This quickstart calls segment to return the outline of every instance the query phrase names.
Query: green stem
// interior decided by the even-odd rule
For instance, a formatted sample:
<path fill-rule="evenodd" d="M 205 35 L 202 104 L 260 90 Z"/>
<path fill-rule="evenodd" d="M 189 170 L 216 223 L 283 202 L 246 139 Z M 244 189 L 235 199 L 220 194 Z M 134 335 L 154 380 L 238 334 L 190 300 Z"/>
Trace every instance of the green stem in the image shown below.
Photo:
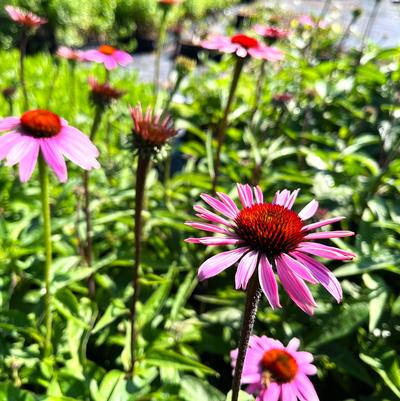
<path fill-rule="evenodd" d="M 227 103 L 224 112 L 223 117 L 220 123 L 218 128 L 217 139 L 217 147 L 214 168 L 214 174 L 212 182 L 212 192 L 215 192 L 218 180 L 218 176 L 220 167 L 220 157 L 223 144 L 225 140 L 227 125 L 228 121 L 228 117 L 234 98 L 235 94 L 243 67 L 246 60 L 245 58 L 237 57 L 232 80 L 229 94 Z"/>
<path fill-rule="evenodd" d="M 139 275 L 141 259 L 142 243 L 141 244 L 142 230 L 142 214 L 147 173 L 150 165 L 150 158 L 139 153 L 136 175 L 136 188 L 135 211 L 135 260 L 133 268 L 132 281 L 132 285 L 133 293 L 131 301 L 130 317 L 131 325 L 131 339 L 130 343 L 131 347 L 131 364 L 129 373 L 133 378 L 136 361 L 136 343 L 137 339 L 136 318 L 136 308 L 139 297 L 140 286 L 139 279 Z"/>
<path fill-rule="evenodd" d="M 23 95 L 23 101 L 24 111 L 27 111 L 29 107 L 29 103 L 26 85 L 25 78 L 25 61 L 27 42 L 28 37 L 25 29 L 23 29 L 21 34 L 20 51 L 20 72 L 20 83 Z"/>
<path fill-rule="evenodd" d="M 47 166 L 42 156 L 39 156 L 39 172 L 41 192 L 42 212 L 44 234 L 45 254 L 46 259 L 45 264 L 45 270 L 44 274 L 45 280 L 45 294 L 44 298 L 45 310 L 45 323 L 46 331 L 45 336 L 44 353 L 45 357 L 51 355 L 52 351 L 52 315 L 51 306 L 52 298 L 50 285 L 51 285 L 52 248 L 51 235 L 51 222 L 50 215 L 49 192 L 48 175 Z"/>
<path fill-rule="evenodd" d="M 84 203 L 83 207 L 83 211 L 85 216 L 86 232 L 86 240 L 84 252 L 86 262 L 87 266 L 91 267 L 93 262 L 93 251 L 92 228 L 92 219 L 90 207 L 89 171 L 85 170 L 83 174 Z M 96 134 L 100 125 L 103 112 L 103 107 L 96 106 L 95 115 L 93 121 L 91 129 L 90 136 L 91 141 L 93 141 Z M 88 283 L 89 295 L 91 299 L 94 299 L 96 291 L 95 280 L 95 275 L 93 272 L 88 279 Z"/>
<path fill-rule="evenodd" d="M 160 65 L 161 63 L 161 54 L 164 43 L 166 32 L 166 25 L 168 10 L 166 7 L 163 12 L 160 24 L 158 37 L 157 44 L 155 61 L 154 80 L 155 102 L 157 105 L 159 90 Z"/>
<path fill-rule="evenodd" d="M 359 65 L 365 49 L 366 40 L 368 36 L 369 36 L 371 32 L 377 16 L 378 15 L 378 11 L 381 1 L 382 0 L 375 0 L 374 6 L 372 10 L 362 37 L 357 65 Z"/>
<path fill-rule="evenodd" d="M 266 65 L 266 60 L 262 60 L 260 64 L 260 66 L 257 83 L 256 86 L 256 90 L 253 107 L 251 111 L 250 117 L 251 125 L 253 125 L 253 123 L 254 117 L 259 107 L 263 90 L 264 84 L 265 69 Z"/>
<path fill-rule="evenodd" d="M 52 100 L 52 97 L 54 93 L 54 89 L 59 75 L 60 68 L 60 64 L 61 63 L 57 62 L 55 68 L 54 74 L 50 84 L 46 103 L 46 108 L 47 110 L 51 107 L 50 106 Z M 72 82 L 71 89 L 71 98 L 72 96 L 72 91 L 74 91 L 74 85 Z M 71 108 L 73 108 L 74 102 L 71 101 L 70 106 L 71 104 Z"/>
<path fill-rule="evenodd" d="M 232 397 L 231 401 L 237 401 L 240 389 L 240 384 L 244 363 L 249 341 L 253 328 L 255 322 L 257 309 L 261 294 L 261 290 L 259 285 L 258 276 L 255 272 L 249 282 L 246 294 L 246 301 L 240 338 L 237 358 L 232 385 Z"/>

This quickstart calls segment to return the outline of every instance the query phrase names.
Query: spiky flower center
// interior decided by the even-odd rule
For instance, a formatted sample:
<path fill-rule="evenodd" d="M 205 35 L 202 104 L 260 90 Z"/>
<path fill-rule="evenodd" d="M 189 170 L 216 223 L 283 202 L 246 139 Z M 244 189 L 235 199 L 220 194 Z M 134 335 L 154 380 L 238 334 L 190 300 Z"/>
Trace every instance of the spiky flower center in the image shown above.
<path fill-rule="evenodd" d="M 22 115 L 20 119 L 22 127 L 27 133 L 27 134 L 37 138 L 47 138 L 52 137 L 56 135 L 60 132 L 61 128 L 61 120 L 59 116 L 52 112 L 45 110 L 39 110 L 31 110 L 26 112 Z"/>
<path fill-rule="evenodd" d="M 145 140 L 150 143 L 158 146 L 162 145 L 173 135 L 172 131 L 161 126 L 148 121 L 142 121 L 138 122 L 139 130 Z"/>
<path fill-rule="evenodd" d="M 231 37 L 231 43 L 236 44 L 238 44 L 247 49 L 252 48 L 258 47 L 259 45 L 258 41 L 255 39 L 246 35 L 242 34 L 238 34 Z"/>
<path fill-rule="evenodd" d="M 116 50 L 115 48 L 109 45 L 101 45 L 98 49 L 98 51 L 106 55 L 112 55 Z"/>
<path fill-rule="evenodd" d="M 294 357 L 284 350 L 278 349 L 272 349 L 265 352 L 262 358 L 261 362 L 263 373 L 263 377 L 267 378 L 268 377 L 270 381 L 281 383 L 287 383 L 293 380 L 296 375 L 298 370 L 298 366 L 296 361 Z M 266 385 L 269 383 L 262 383 Z"/>
<path fill-rule="evenodd" d="M 304 238 L 302 231 L 303 225 L 302 221 L 296 213 L 282 206 L 269 203 L 258 204 L 242 209 L 235 219 L 236 226 L 235 231 L 249 246 L 256 250 L 261 251 L 269 256 L 273 256 L 293 251 Z"/>

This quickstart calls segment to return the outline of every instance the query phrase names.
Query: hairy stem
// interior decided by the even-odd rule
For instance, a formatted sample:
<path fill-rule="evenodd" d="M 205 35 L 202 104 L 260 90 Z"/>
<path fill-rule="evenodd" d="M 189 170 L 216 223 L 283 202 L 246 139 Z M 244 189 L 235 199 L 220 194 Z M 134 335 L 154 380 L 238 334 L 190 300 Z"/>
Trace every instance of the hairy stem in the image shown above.
<path fill-rule="evenodd" d="M 246 296 L 246 301 L 240 338 L 237 358 L 232 385 L 232 397 L 231 401 L 237 401 L 240 389 L 240 384 L 244 363 L 249 341 L 253 328 L 255 322 L 257 309 L 261 294 L 261 290 L 259 285 L 258 276 L 255 272 L 248 285 Z"/>
<path fill-rule="evenodd" d="M 230 90 L 227 102 L 222 119 L 219 125 L 217 135 L 217 145 L 214 168 L 214 173 L 212 183 L 212 192 L 215 192 L 218 180 L 218 176 L 221 162 L 220 157 L 223 144 L 225 140 L 228 118 L 240 77 L 245 62 L 245 58 L 237 57 L 236 62 L 233 73 L 233 77 L 231 83 Z"/>
<path fill-rule="evenodd" d="M 51 285 L 52 248 L 51 235 L 51 221 L 50 214 L 49 193 L 48 172 L 46 163 L 41 155 L 39 158 L 39 175 L 41 191 L 42 214 L 44 234 L 45 254 L 45 269 L 44 274 L 45 284 L 44 307 L 46 334 L 45 332 L 44 356 L 50 356 L 52 352 L 52 315 L 51 306 L 52 298 L 50 285 Z"/>
<path fill-rule="evenodd" d="M 133 268 L 132 280 L 133 296 L 132 294 L 130 315 L 131 325 L 131 364 L 129 373 L 133 378 L 136 360 L 136 350 L 137 332 L 135 322 L 136 324 L 136 308 L 139 297 L 140 286 L 139 281 L 139 274 L 141 259 L 142 243 L 141 245 L 142 227 L 142 214 L 144 198 L 146 179 L 150 163 L 150 157 L 139 154 L 136 175 L 136 189 L 135 212 L 135 260 Z"/>

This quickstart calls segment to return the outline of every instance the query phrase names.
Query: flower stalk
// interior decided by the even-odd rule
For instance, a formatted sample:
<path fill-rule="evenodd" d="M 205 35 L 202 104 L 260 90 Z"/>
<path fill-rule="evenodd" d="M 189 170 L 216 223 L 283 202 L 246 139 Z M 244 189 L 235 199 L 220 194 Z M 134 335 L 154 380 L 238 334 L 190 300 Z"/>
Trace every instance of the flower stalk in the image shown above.
<path fill-rule="evenodd" d="M 48 171 L 47 166 L 42 156 L 39 156 L 39 173 L 41 192 L 42 213 L 44 234 L 45 254 L 45 268 L 44 272 L 45 286 L 44 304 L 45 326 L 46 333 L 45 331 L 44 356 L 50 356 L 52 352 L 52 315 L 51 306 L 52 300 L 51 287 L 51 281 L 52 253 L 51 230 L 50 205 L 49 202 L 49 194 Z"/>
<path fill-rule="evenodd" d="M 212 180 L 212 192 L 215 192 L 218 181 L 218 178 L 221 161 L 220 162 L 221 151 L 225 140 L 228 120 L 228 118 L 234 98 L 239 81 L 242 70 L 246 60 L 245 58 L 237 57 L 236 62 L 233 73 L 233 77 L 231 83 L 230 90 L 227 102 L 222 119 L 219 125 L 217 135 L 217 146 L 215 158 L 213 179 Z"/>
<path fill-rule="evenodd" d="M 91 267 L 93 262 L 92 218 L 90 206 L 90 191 L 89 184 L 90 180 L 89 171 L 85 170 L 83 174 L 83 210 L 85 218 L 86 232 L 86 240 L 84 250 L 84 255 L 87 266 Z M 100 125 L 103 112 L 103 108 L 100 106 L 96 106 L 95 113 L 91 129 L 90 136 L 91 141 L 93 141 Z M 95 296 L 96 290 L 95 279 L 95 275 L 93 272 L 88 279 L 88 284 L 89 296 L 92 300 Z"/>
<path fill-rule="evenodd" d="M 237 401 L 240 389 L 240 385 L 244 362 L 250 338 L 256 318 L 256 314 L 261 294 L 261 289 L 259 283 L 257 274 L 254 273 L 248 285 L 246 295 L 246 301 L 239 343 L 237 360 L 232 384 L 232 397 L 231 401 Z"/>
<path fill-rule="evenodd" d="M 27 44 L 28 36 L 26 30 L 27 29 L 22 29 L 21 34 L 19 61 L 19 63 L 20 83 L 23 95 L 23 104 L 24 110 L 28 110 L 29 108 L 29 103 L 28 96 L 25 79 L 25 61 Z"/>
<path fill-rule="evenodd" d="M 165 39 L 166 33 L 166 26 L 168 11 L 168 7 L 162 9 L 163 10 L 159 30 L 158 38 L 157 42 L 155 62 L 154 79 L 154 87 L 155 95 L 156 101 L 155 99 L 155 104 L 157 104 L 158 95 L 159 91 L 160 67 L 161 61 L 161 54 Z"/>
<path fill-rule="evenodd" d="M 130 374 L 133 378 L 136 362 L 136 343 L 137 339 L 136 316 L 136 309 L 140 291 L 139 274 L 141 260 L 142 244 L 141 240 L 142 234 L 142 214 L 146 181 L 148 171 L 150 164 L 150 157 L 139 152 L 136 175 L 136 189 L 135 212 L 135 258 L 132 277 L 132 285 L 133 293 L 131 301 L 130 315 L 131 325 L 131 339 L 130 343 L 131 347 L 131 359 Z"/>

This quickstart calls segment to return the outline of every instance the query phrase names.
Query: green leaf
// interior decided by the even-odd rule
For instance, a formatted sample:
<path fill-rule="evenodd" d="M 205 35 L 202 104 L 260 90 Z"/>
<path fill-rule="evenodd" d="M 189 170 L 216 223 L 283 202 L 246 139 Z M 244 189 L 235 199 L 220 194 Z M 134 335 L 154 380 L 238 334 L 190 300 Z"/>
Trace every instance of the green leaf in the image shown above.
<path fill-rule="evenodd" d="M 200 400 L 203 401 L 224 401 L 225 397 L 223 393 L 211 385 L 207 381 L 201 380 L 192 376 L 185 375 L 181 378 L 180 383 L 181 388 L 179 395 L 186 401 Z"/>
<path fill-rule="evenodd" d="M 243 391 L 240 391 L 239 394 L 238 401 L 253 401 L 255 400 L 254 397 Z M 232 399 L 232 391 L 230 391 L 227 395 L 225 401 L 231 401 Z"/>

